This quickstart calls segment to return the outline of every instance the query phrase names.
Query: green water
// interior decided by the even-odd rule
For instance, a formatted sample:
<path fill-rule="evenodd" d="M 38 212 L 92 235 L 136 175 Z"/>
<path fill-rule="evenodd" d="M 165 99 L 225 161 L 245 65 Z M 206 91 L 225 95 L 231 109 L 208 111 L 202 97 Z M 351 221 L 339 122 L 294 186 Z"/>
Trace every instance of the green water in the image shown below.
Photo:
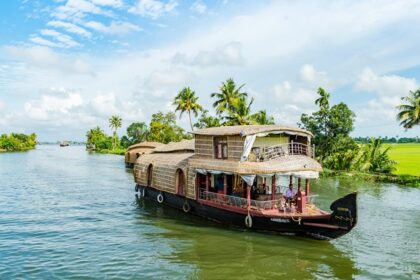
<path fill-rule="evenodd" d="M 37 150 L 26 153 L 0 153 L 0 279 L 251 279 L 420 279 L 420 190 L 392 185 L 373 185 L 362 181 L 321 179 L 311 186 L 312 191 L 319 194 L 317 202 L 322 208 L 327 209 L 331 201 L 351 191 L 358 191 L 359 217 L 358 225 L 350 234 L 331 242 L 319 241 L 296 237 L 271 235 L 221 227 L 211 223 L 153 203 L 136 199 L 132 174 L 124 168 L 123 157 L 112 155 L 99 155 L 86 153 L 82 147 L 71 147 L 39 146 Z"/>

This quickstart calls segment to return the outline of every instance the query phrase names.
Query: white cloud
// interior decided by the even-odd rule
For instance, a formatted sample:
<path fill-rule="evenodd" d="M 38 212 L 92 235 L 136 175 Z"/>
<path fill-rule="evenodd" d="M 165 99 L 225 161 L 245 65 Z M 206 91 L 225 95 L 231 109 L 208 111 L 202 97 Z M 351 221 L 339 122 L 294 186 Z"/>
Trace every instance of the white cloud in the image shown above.
<path fill-rule="evenodd" d="M 410 90 L 414 90 L 420 86 L 414 78 L 407 78 L 396 75 L 379 75 L 369 68 L 365 68 L 359 76 L 355 84 L 355 89 L 359 91 L 370 92 L 376 95 L 362 106 L 356 107 L 357 123 L 357 127 L 359 126 L 362 131 L 367 131 L 364 133 L 372 135 L 374 133 L 380 135 L 377 130 L 382 128 L 387 131 L 387 136 L 391 133 L 398 133 L 396 117 L 398 111 L 395 107 L 401 103 L 401 97 L 406 96 Z"/>
<path fill-rule="evenodd" d="M 46 39 L 40 37 L 35 35 L 32 35 L 29 40 L 34 43 L 38 44 L 39 45 L 50 47 L 62 47 L 62 44 L 56 43 Z"/>
<path fill-rule="evenodd" d="M 63 34 L 57 31 L 49 29 L 43 29 L 40 31 L 41 35 L 48 36 L 54 38 L 59 43 L 56 43 L 56 46 L 60 46 L 66 48 L 77 47 L 82 45 L 75 41 L 71 38 L 71 37 L 65 34 Z"/>
<path fill-rule="evenodd" d="M 310 108 L 313 108 L 313 104 L 316 97 L 316 90 L 313 88 L 306 88 L 302 87 L 294 88 L 289 81 L 284 81 L 281 83 L 273 86 L 272 91 L 276 97 L 275 102 L 278 104 L 287 106 L 290 105 L 294 105 L 298 106 L 303 110 Z"/>
<path fill-rule="evenodd" d="M 104 10 L 91 2 L 84 0 L 68 0 L 65 5 L 60 6 L 55 9 L 51 15 L 56 18 L 63 20 L 73 20 L 76 18 L 82 18 L 86 16 L 86 14 L 94 14 L 106 16 L 113 16 L 113 13 L 110 11 Z"/>
<path fill-rule="evenodd" d="M 199 0 L 200 1 L 195 1 L 191 6 L 190 8 L 191 10 L 196 12 L 200 14 L 202 14 L 206 12 L 207 8 L 207 7 L 203 2 Z"/>
<path fill-rule="evenodd" d="M 243 66 L 245 63 L 245 59 L 242 54 L 242 44 L 238 42 L 231 42 L 221 47 L 217 47 L 213 50 L 203 50 L 198 52 L 194 57 L 190 58 L 186 55 L 182 53 L 178 52 L 172 57 L 171 62 L 178 64 L 183 64 L 199 66 L 203 67 L 222 66 Z"/>
<path fill-rule="evenodd" d="M 110 6 L 115 8 L 119 8 L 123 6 L 123 1 L 121 0 L 89 0 L 93 3 L 100 6 Z"/>
<path fill-rule="evenodd" d="M 94 21 L 90 21 L 83 24 L 87 27 L 89 28 L 102 33 L 113 34 L 119 34 L 119 35 L 128 33 L 134 31 L 139 31 L 142 29 L 136 25 L 126 22 L 116 22 L 112 21 L 110 25 L 108 26 L 105 25 L 100 22 Z"/>
<path fill-rule="evenodd" d="M 83 101 L 82 97 L 79 93 L 67 90 L 63 88 L 55 89 L 57 88 L 50 88 L 48 94 L 43 94 L 40 100 L 33 100 L 25 103 L 24 108 L 25 113 L 30 119 L 43 121 L 50 120 L 59 116 L 68 115 L 71 110 L 82 105 Z"/>
<path fill-rule="evenodd" d="M 24 62 L 28 65 L 45 69 L 53 70 L 57 70 L 63 72 L 67 74 L 71 74 L 94 75 L 89 63 L 82 59 L 77 57 L 68 57 L 58 54 L 51 49 L 47 47 L 40 46 L 28 47 L 6 46 L 5 49 L 7 52 L 15 58 Z"/>
<path fill-rule="evenodd" d="M 177 2 L 173 0 L 169 0 L 169 1 L 165 3 L 166 2 L 155 0 L 138 0 L 137 3 L 128 10 L 130 13 L 137 14 L 144 17 L 149 17 L 153 19 L 156 19 L 165 14 L 174 11 L 178 4 Z"/>
<path fill-rule="evenodd" d="M 380 96 L 401 97 L 407 95 L 410 90 L 415 90 L 418 86 L 417 81 L 413 78 L 407 78 L 396 75 L 386 75 L 380 76 L 375 73 L 369 68 L 365 68 L 359 76 L 356 85 L 356 89 L 362 91 L 374 92 L 376 94 Z"/>
<path fill-rule="evenodd" d="M 71 33 L 77 34 L 84 37 L 89 38 L 91 38 L 92 34 L 88 31 L 83 28 L 72 23 L 60 21 L 51 21 L 47 23 L 47 26 L 50 26 L 58 28 L 62 28 L 68 32 Z"/>
<path fill-rule="evenodd" d="M 107 93 L 103 94 L 100 94 L 96 95 L 90 103 L 91 106 L 95 114 L 99 116 L 104 117 L 110 116 L 119 113 L 116 102 L 116 98 L 114 94 L 112 93 Z"/>

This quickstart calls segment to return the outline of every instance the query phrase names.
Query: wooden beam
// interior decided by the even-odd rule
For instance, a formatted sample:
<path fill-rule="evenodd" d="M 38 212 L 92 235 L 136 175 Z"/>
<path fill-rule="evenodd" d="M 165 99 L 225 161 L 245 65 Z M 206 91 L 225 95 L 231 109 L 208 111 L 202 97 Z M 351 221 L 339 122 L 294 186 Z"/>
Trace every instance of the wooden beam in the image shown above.
<path fill-rule="evenodd" d="M 306 179 L 306 185 L 305 192 L 306 196 L 309 196 L 310 188 L 310 183 L 309 179 Z"/>
<path fill-rule="evenodd" d="M 247 184 L 247 209 L 250 210 L 251 202 L 251 186 Z"/>
<path fill-rule="evenodd" d="M 272 177 L 272 195 L 271 199 L 274 200 L 275 200 L 276 192 L 276 177 L 274 174 Z"/>
<path fill-rule="evenodd" d="M 227 195 L 227 176 L 228 175 L 224 174 L 224 195 Z"/>
<path fill-rule="evenodd" d="M 208 198 L 209 184 L 210 175 L 208 172 L 206 175 L 206 201 Z"/>

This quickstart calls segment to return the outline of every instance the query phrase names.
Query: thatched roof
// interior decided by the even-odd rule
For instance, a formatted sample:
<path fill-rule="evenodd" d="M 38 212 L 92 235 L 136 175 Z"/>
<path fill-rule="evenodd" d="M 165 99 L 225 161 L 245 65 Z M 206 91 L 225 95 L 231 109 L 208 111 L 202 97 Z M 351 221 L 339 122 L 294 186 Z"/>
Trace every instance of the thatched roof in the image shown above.
<path fill-rule="evenodd" d="M 256 134 L 261 133 L 280 132 L 288 134 L 307 136 L 313 136 L 312 133 L 303 129 L 279 125 L 245 125 L 243 126 L 233 126 L 215 127 L 202 129 L 192 132 L 193 134 L 200 135 L 217 135 L 217 136 L 221 135 L 225 136 L 232 135 L 239 135 L 244 136 Z"/>
<path fill-rule="evenodd" d="M 162 146 L 158 147 L 153 150 L 153 153 L 164 153 L 183 152 L 194 152 L 195 146 L 195 142 L 192 138 L 192 140 L 183 140 L 179 142 L 172 142 Z"/>
<path fill-rule="evenodd" d="M 137 159 L 136 164 L 145 165 L 147 165 L 151 164 L 156 167 L 157 166 L 165 166 L 169 167 L 178 166 L 186 159 L 194 155 L 193 153 L 149 153 L 151 154 L 147 154 L 143 155 Z"/>
<path fill-rule="evenodd" d="M 298 155 L 289 155 L 263 162 L 250 162 L 246 161 L 242 162 L 236 161 L 230 161 L 217 159 L 194 157 L 189 159 L 190 168 L 196 168 L 214 170 L 220 170 L 240 174 L 268 174 L 282 172 L 311 171 L 322 171 L 321 165 L 316 161 L 310 157 Z"/>
<path fill-rule="evenodd" d="M 128 151 L 133 149 L 142 148 L 153 148 L 151 149 L 164 145 L 163 143 L 153 142 L 146 142 L 148 141 L 144 142 L 137 143 L 128 147 Z"/>

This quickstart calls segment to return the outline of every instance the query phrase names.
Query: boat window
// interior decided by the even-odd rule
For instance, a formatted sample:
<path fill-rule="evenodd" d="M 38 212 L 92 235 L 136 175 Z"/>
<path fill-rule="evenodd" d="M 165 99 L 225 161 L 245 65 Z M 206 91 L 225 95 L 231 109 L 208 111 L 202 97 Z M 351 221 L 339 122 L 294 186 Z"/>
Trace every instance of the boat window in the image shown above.
<path fill-rule="evenodd" d="M 226 159 L 228 158 L 228 154 L 227 137 L 215 137 L 214 140 L 214 146 L 215 158 L 220 159 Z"/>

